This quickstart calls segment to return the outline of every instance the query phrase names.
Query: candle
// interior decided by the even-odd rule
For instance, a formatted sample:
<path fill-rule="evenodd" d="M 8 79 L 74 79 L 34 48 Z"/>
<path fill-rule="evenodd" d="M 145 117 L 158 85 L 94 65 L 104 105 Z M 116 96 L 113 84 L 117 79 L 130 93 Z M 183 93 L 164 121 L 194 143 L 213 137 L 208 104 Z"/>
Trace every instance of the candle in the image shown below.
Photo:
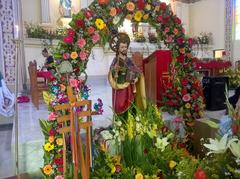
<path fill-rule="evenodd" d="M 19 26 L 17 25 L 15 25 L 15 31 L 16 29 L 15 34 L 15 38 L 18 39 L 19 37 Z"/>

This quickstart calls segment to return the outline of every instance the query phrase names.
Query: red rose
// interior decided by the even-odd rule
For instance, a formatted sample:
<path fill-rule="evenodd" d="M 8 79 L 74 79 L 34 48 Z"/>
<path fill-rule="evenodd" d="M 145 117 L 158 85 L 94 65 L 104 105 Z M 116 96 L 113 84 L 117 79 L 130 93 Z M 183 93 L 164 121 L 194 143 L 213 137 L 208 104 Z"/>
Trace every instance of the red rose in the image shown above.
<path fill-rule="evenodd" d="M 84 28 L 85 26 L 84 20 L 80 19 L 79 19 L 75 21 L 75 25 L 79 28 Z"/>
<path fill-rule="evenodd" d="M 88 19 L 89 18 L 93 16 L 93 12 L 91 10 L 87 10 L 85 13 L 85 15 Z"/>
<path fill-rule="evenodd" d="M 179 146 L 181 148 L 186 148 L 186 144 L 184 143 L 180 143 Z"/>
<path fill-rule="evenodd" d="M 95 32 L 95 28 L 93 26 L 89 26 L 91 27 L 88 27 L 88 32 L 89 34 L 93 34 Z"/>
<path fill-rule="evenodd" d="M 119 165 L 115 165 L 116 171 L 115 169 L 115 173 L 120 173 L 121 171 L 121 166 Z"/>
<path fill-rule="evenodd" d="M 193 39 L 191 38 L 189 38 L 188 41 L 189 47 L 192 47 L 193 43 Z"/>
<path fill-rule="evenodd" d="M 181 37 L 177 39 L 177 43 L 178 45 L 182 45 L 184 42 L 185 41 L 184 38 Z"/>
<path fill-rule="evenodd" d="M 72 44 L 73 42 L 73 37 L 71 36 L 65 36 L 63 40 L 66 44 Z"/>
<path fill-rule="evenodd" d="M 63 167 L 59 167 L 61 168 L 58 168 L 58 171 L 61 173 L 63 173 Z"/>
<path fill-rule="evenodd" d="M 168 24 L 170 17 L 171 16 L 166 16 L 168 17 L 164 17 L 162 21 L 163 24 Z"/>
<path fill-rule="evenodd" d="M 157 22 L 161 23 L 163 20 L 163 16 L 160 16 L 160 15 L 156 17 Z"/>
<path fill-rule="evenodd" d="M 191 96 L 193 100 L 196 100 L 197 99 L 197 95 L 196 94 L 192 94 Z"/>
<path fill-rule="evenodd" d="M 231 125 L 233 135 L 237 135 L 238 132 L 240 128 L 237 124 L 232 124 L 232 127 Z"/>
<path fill-rule="evenodd" d="M 177 62 L 182 63 L 184 62 L 184 55 L 181 55 L 177 57 Z"/>
<path fill-rule="evenodd" d="M 181 84 L 185 86 L 188 84 L 188 80 L 185 78 L 181 80 Z"/>
<path fill-rule="evenodd" d="M 54 163 L 57 165 L 61 165 L 62 167 L 63 163 L 63 158 L 56 158 L 55 160 L 54 158 Z"/>
<path fill-rule="evenodd" d="M 63 150 L 60 150 L 59 152 L 62 156 L 63 154 Z"/>
<path fill-rule="evenodd" d="M 200 168 L 194 173 L 195 179 L 207 179 L 207 177 L 204 171 Z"/>
<path fill-rule="evenodd" d="M 64 75 L 63 77 L 62 75 L 60 78 L 61 81 L 64 81 L 65 79 Z"/>
<path fill-rule="evenodd" d="M 67 32 L 68 36 L 73 37 L 74 36 L 76 32 L 72 29 L 70 29 L 72 28 L 68 29 L 68 34 Z"/>
<path fill-rule="evenodd" d="M 51 130 L 50 128 L 49 135 L 51 136 L 55 136 L 56 134 L 56 130 L 52 128 Z"/>
<path fill-rule="evenodd" d="M 122 9 L 120 8 L 116 8 L 117 12 L 117 14 L 121 13 L 122 11 Z"/>
<path fill-rule="evenodd" d="M 137 8 L 140 10 L 144 9 L 145 6 L 144 1 L 145 0 L 138 0 L 137 4 Z"/>
<path fill-rule="evenodd" d="M 160 3 L 160 9 L 162 10 L 166 10 L 167 6 L 165 2 L 161 2 L 163 3 Z"/>
<path fill-rule="evenodd" d="M 174 23 L 181 24 L 181 20 L 177 17 L 175 17 L 174 21 L 176 22 Z"/>

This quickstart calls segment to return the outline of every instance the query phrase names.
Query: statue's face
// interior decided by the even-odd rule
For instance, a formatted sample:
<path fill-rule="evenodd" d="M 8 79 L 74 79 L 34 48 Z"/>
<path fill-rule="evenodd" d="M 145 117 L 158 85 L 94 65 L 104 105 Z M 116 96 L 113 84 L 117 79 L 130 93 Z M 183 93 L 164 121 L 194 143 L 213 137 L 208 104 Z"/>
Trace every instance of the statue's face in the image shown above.
<path fill-rule="evenodd" d="M 127 43 L 120 43 L 119 46 L 119 53 L 123 55 L 127 55 L 127 52 L 128 48 Z"/>

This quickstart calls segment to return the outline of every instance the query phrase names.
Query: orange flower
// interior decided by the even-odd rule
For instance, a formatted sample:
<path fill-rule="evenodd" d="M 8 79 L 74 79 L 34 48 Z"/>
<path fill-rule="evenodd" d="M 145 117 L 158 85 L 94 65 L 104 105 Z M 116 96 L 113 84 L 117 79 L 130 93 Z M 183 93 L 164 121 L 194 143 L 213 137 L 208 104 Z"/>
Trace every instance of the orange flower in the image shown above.
<path fill-rule="evenodd" d="M 176 29 L 175 27 L 173 31 L 175 35 L 177 35 L 179 31 L 178 31 L 177 27 Z"/>
<path fill-rule="evenodd" d="M 63 93 L 66 89 L 66 86 L 62 84 L 60 84 L 60 88 Z"/>
<path fill-rule="evenodd" d="M 48 140 L 50 143 L 54 142 L 54 136 L 49 136 Z"/>
<path fill-rule="evenodd" d="M 135 179 L 143 179 L 143 175 L 140 173 L 139 173 L 135 175 Z"/>
<path fill-rule="evenodd" d="M 57 145 L 61 146 L 62 144 L 63 146 L 63 139 L 62 138 L 58 138 L 56 141 Z"/>
<path fill-rule="evenodd" d="M 76 59 L 78 57 L 78 53 L 76 52 L 72 52 L 70 56 L 72 59 Z"/>
<path fill-rule="evenodd" d="M 149 18 L 149 14 L 145 14 L 143 17 L 144 20 L 147 20 Z"/>
<path fill-rule="evenodd" d="M 51 174 L 53 170 L 51 165 L 48 165 L 44 166 L 43 170 L 44 174 L 49 175 Z"/>
<path fill-rule="evenodd" d="M 182 54 L 185 54 L 185 48 L 181 48 L 180 50 L 179 48 L 179 52 Z"/>
<path fill-rule="evenodd" d="M 128 2 L 126 5 L 128 11 L 134 11 L 135 7 L 134 3 L 132 2 Z"/>
<path fill-rule="evenodd" d="M 115 15 L 116 17 L 117 11 L 115 7 L 114 7 L 112 8 L 111 8 L 110 12 L 110 16 L 114 17 Z"/>

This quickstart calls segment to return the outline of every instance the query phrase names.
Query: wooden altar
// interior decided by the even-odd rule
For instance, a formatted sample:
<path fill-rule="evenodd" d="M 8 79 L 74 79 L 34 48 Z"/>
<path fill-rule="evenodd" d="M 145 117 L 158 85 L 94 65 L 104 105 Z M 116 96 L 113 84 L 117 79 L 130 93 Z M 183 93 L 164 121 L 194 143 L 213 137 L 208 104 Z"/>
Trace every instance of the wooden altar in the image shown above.
<path fill-rule="evenodd" d="M 163 89 L 163 82 L 164 80 L 168 80 L 169 76 L 169 66 L 172 60 L 171 54 L 171 50 L 157 50 L 148 57 L 144 59 L 144 66 L 143 64 L 145 78 L 146 94 L 147 97 L 151 102 L 156 103 L 159 105 L 161 100 L 161 89 Z"/>

